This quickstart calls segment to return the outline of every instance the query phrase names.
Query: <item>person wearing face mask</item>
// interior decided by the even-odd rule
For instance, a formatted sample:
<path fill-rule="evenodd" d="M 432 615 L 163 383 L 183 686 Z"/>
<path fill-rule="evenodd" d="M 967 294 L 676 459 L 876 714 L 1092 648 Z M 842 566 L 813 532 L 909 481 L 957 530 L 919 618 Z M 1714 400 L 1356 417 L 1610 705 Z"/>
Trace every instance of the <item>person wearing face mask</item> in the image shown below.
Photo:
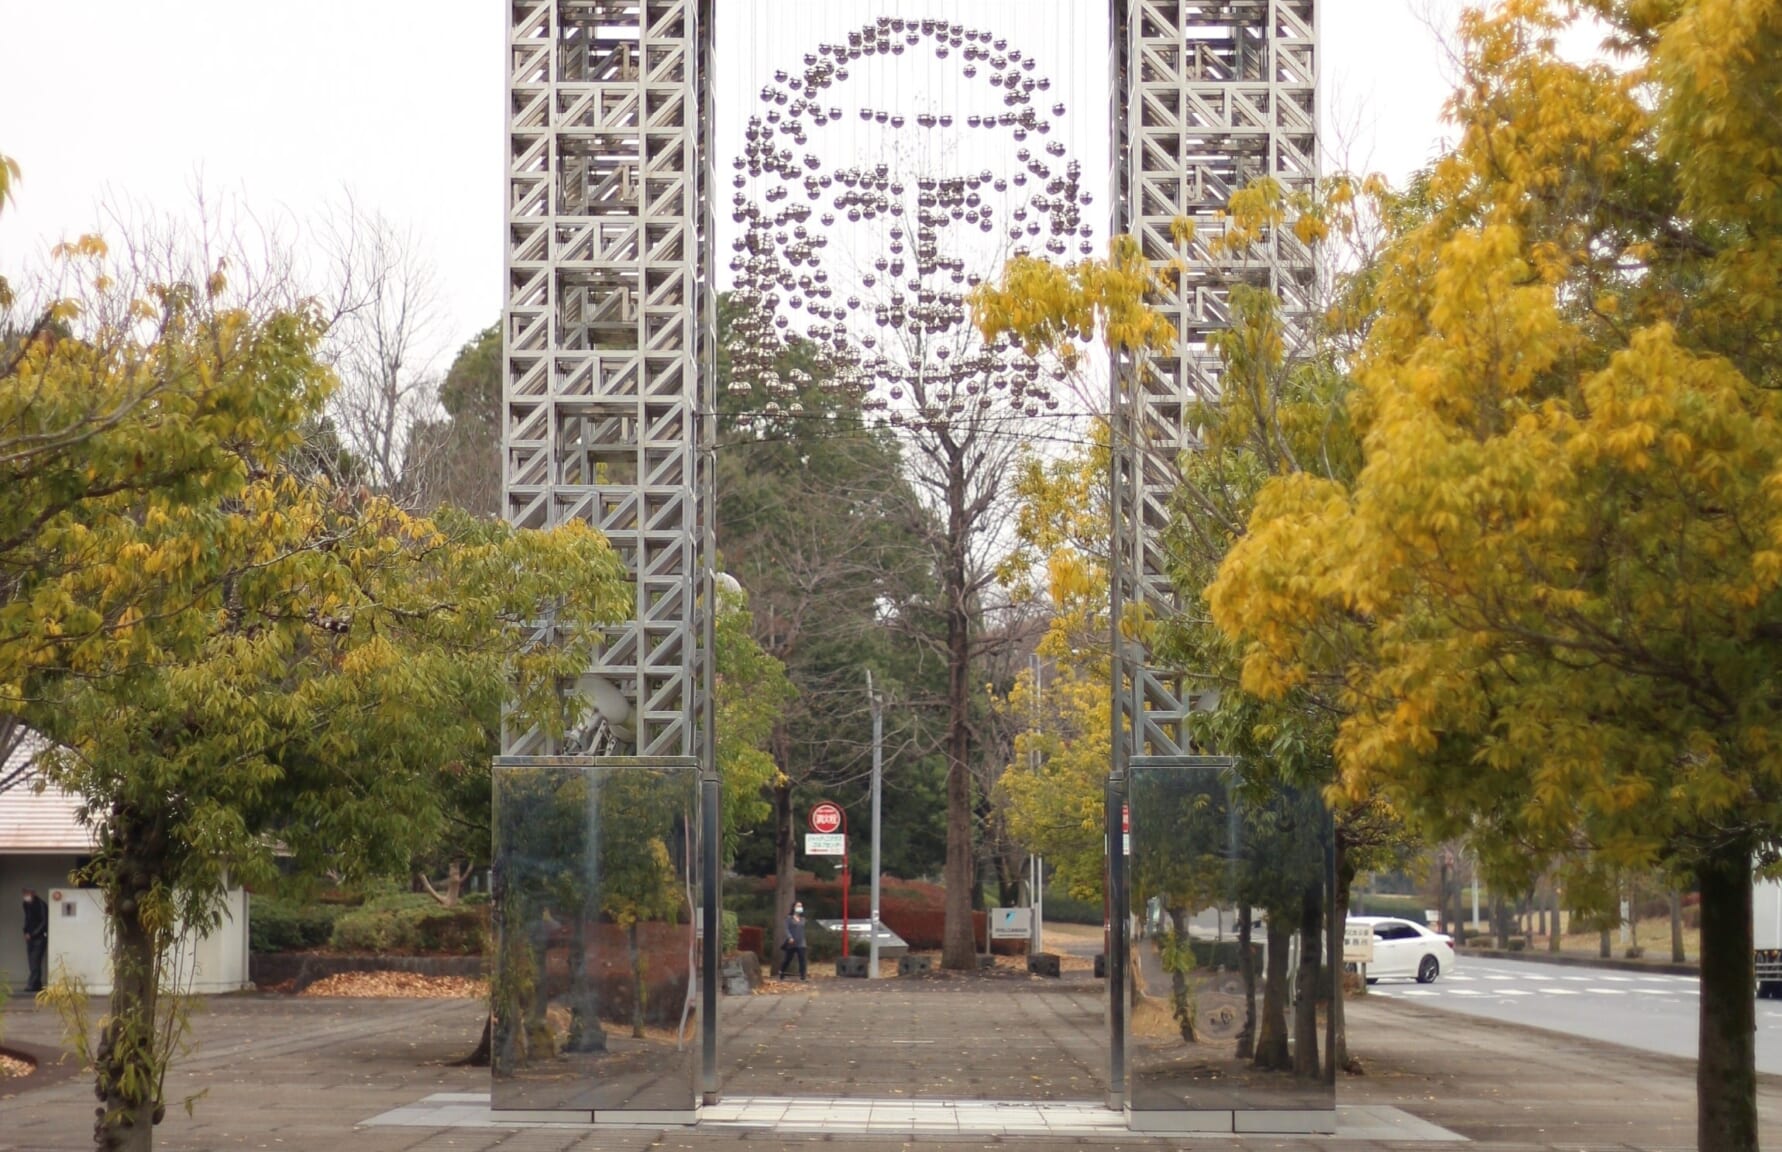
<path fill-rule="evenodd" d="M 777 975 L 778 979 L 785 979 L 792 962 L 796 958 L 799 981 L 807 980 L 807 946 L 805 930 L 805 916 L 802 902 L 795 902 L 792 910 L 785 920 L 786 935 L 782 947 L 782 958 Z"/>
<path fill-rule="evenodd" d="M 47 906 L 32 888 L 26 887 L 22 892 L 24 919 L 23 924 L 28 963 L 28 981 L 26 989 L 27 993 L 37 993 L 45 988 L 45 968 L 49 922 Z"/>

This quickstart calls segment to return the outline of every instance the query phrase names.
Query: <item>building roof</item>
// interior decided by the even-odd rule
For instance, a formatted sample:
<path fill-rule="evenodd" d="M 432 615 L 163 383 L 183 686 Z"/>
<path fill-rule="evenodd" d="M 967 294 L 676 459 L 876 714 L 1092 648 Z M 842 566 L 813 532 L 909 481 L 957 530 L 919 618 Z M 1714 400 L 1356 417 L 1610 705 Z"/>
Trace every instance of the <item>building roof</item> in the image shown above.
<path fill-rule="evenodd" d="M 92 831 L 78 820 L 79 798 L 47 783 L 36 772 L 29 772 L 14 786 L 0 793 L 0 855 L 91 853 L 96 847 Z M 13 770 L 33 760 L 48 744 L 43 737 L 30 732 L 0 768 L 0 779 L 10 778 Z"/>

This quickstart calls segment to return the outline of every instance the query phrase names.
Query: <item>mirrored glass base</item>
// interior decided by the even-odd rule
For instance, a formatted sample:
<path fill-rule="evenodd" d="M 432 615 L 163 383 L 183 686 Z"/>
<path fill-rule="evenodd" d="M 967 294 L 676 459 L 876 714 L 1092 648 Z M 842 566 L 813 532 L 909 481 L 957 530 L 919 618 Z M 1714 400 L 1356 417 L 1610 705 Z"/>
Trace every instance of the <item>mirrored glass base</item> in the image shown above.
<path fill-rule="evenodd" d="M 1136 758 L 1129 773 L 1127 799 L 1130 815 L 1126 1101 L 1136 1131 L 1319 1131 L 1334 1125 L 1335 1093 L 1321 1071 L 1331 969 L 1325 958 L 1327 911 L 1331 906 L 1331 822 L 1318 793 L 1246 777 L 1238 763 L 1217 757 Z"/>
<path fill-rule="evenodd" d="M 696 1115 L 700 1036 L 695 976 L 699 963 L 696 932 L 699 772 L 696 761 L 558 757 L 497 760 L 494 771 L 492 1108 L 499 1111 L 576 1112 L 586 1117 L 684 1124 Z"/>

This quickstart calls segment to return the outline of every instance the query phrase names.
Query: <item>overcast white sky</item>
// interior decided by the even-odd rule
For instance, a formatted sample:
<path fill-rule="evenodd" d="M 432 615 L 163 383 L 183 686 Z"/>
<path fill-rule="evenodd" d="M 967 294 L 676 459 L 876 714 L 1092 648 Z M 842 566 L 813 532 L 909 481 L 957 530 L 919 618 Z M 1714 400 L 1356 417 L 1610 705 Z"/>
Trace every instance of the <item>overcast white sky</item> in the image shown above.
<path fill-rule="evenodd" d="M 306 0 L 299 4 L 227 0 L 83 0 L 78 4 L 0 0 L 0 150 L 25 170 L 13 207 L 0 216 L 0 271 L 15 272 L 57 239 L 99 227 L 102 202 L 184 211 L 200 185 L 294 228 L 346 194 L 412 232 L 437 269 L 444 299 L 442 362 L 458 344 L 498 317 L 502 299 L 502 178 L 504 5 L 484 0 Z M 1344 145 L 1335 162 L 1401 177 L 1433 155 L 1442 131 L 1438 116 L 1449 87 L 1444 54 L 1430 25 L 1451 28 L 1461 0 L 1324 0 L 1321 12 L 1326 140 Z M 798 64 L 804 52 L 866 13 L 938 15 L 987 27 L 1008 21 L 1012 41 L 1027 39 L 1058 86 L 1088 94 L 1072 108 L 1087 123 L 1102 118 L 1105 32 L 1100 0 L 886 0 L 837 4 L 808 0 L 735 0 L 719 23 L 721 124 L 735 124 L 757 105 L 764 70 Z M 719 176 L 727 193 L 728 157 L 719 157 Z M 1086 35 L 1088 60 L 1070 58 Z"/>

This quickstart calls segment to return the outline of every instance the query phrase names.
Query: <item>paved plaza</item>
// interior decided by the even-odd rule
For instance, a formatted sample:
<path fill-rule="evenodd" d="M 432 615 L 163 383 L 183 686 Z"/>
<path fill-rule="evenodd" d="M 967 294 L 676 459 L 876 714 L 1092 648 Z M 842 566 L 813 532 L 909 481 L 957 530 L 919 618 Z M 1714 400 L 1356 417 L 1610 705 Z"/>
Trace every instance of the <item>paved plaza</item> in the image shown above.
<path fill-rule="evenodd" d="M 197 1047 L 169 1076 L 170 1111 L 156 1144 L 169 1152 L 224 1149 L 501 1150 L 505 1152 L 795 1146 L 813 1140 L 842 1141 L 864 1150 L 909 1147 L 1172 1147 L 1176 1142 L 1132 1136 L 1094 1105 L 1101 1092 L 1098 984 L 962 980 L 841 985 L 829 980 L 790 992 L 726 1002 L 725 1099 L 700 1128 L 592 1131 L 571 1126 L 484 1126 L 487 1072 L 453 1064 L 473 1047 L 481 1025 L 480 1004 L 461 1000 L 338 1000 L 249 995 L 209 999 L 195 1018 Z M 1334 1138 L 1195 1138 L 1193 1146 L 1306 1150 L 1453 1148 L 1456 1136 L 1483 1150 L 1680 1149 L 1694 1146 L 1693 1069 L 1687 1062 L 1512 1025 L 1446 1014 L 1402 997 L 1373 997 L 1351 1006 L 1352 1046 L 1368 1073 L 1343 1079 L 1343 1130 Z M 91 1084 L 73 1076 L 0 1098 L 0 1151 L 59 1152 L 90 1148 Z M 5 1042 L 53 1051 L 60 1029 L 53 1013 L 14 998 L 5 1010 Z M 1761 1108 L 1766 1141 L 1782 1142 L 1782 1080 L 1764 1078 Z M 201 1092 L 189 1118 L 178 1104 Z"/>

